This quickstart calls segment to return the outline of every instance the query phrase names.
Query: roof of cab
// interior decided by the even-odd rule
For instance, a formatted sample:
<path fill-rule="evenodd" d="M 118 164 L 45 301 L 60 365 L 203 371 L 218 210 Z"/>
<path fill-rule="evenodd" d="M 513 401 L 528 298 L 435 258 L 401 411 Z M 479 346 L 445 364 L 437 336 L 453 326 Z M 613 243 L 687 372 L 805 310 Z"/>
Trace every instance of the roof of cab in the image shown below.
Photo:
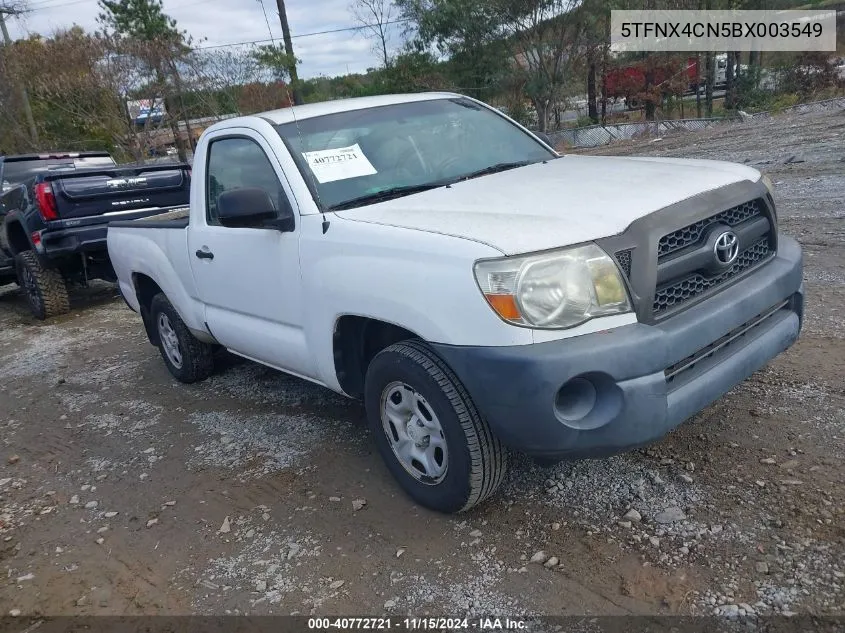
<path fill-rule="evenodd" d="M 462 97 L 462 95 L 444 92 L 428 92 L 426 93 L 384 95 L 343 99 L 303 105 L 280 109 L 255 115 L 266 119 L 275 124 L 281 124 L 334 113 L 370 108 L 403 103 Z"/>

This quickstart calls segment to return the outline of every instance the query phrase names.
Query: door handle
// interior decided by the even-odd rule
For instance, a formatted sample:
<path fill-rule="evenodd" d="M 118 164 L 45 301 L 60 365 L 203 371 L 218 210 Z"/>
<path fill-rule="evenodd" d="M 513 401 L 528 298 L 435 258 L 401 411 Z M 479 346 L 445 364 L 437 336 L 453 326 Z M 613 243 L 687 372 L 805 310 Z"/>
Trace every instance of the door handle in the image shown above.
<path fill-rule="evenodd" d="M 201 250 L 197 250 L 195 254 L 197 258 L 204 259 L 210 259 L 210 260 L 214 258 L 214 254 L 212 252 L 208 251 Z"/>

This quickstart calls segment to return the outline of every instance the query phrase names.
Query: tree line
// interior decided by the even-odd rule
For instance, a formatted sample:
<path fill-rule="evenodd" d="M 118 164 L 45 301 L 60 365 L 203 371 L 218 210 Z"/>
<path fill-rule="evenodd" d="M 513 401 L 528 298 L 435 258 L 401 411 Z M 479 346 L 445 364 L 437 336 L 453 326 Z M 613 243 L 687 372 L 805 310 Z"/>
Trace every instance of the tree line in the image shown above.
<path fill-rule="evenodd" d="M 661 109 L 663 116 L 672 116 L 674 108 L 683 110 L 683 96 L 692 89 L 696 95 L 696 117 L 713 116 L 717 68 L 725 74 L 723 110 L 762 108 L 771 105 L 773 93 L 789 94 L 796 100 L 843 89 L 832 56 L 824 53 L 767 54 L 765 69 L 762 55 L 726 51 L 722 53 L 676 54 L 640 53 L 612 55 L 610 51 L 610 14 L 613 9 L 760 9 L 813 8 L 824 0 L 716 0 L 394 0 L 399 16 L 407 21 L 410 37 L 405 49 L 433 50 L 448 61 L 451 81 L 470 94 L 488 101 L 502 101 L 514 117 L 523 116 L 527 101 L 536 115 L 532 123 L 544 132 L 550 124 L 560 125 L 560 110 L 572 107 L 572 97 L 586 96 L 586 116 L 593 124 L 606 120 L 608 101 L 624 95 L 642 107 L 644 119 L 653 120 Z M 389 0 L 357 0 L 364 4 L 385 4 Z M 838 43 L 842 47 L 842 22 L 840 18 Z M 608 94 L 609 83 L 617 83 L 614 94 Z M 838 8 L 825 1 L 827 8 Z"/>
<path fill-rule="evenodd" d="M 688 56 L 661 54 L 614 56 L 608 51 L 610 9 L 652 8 L 655 0 L 353 0 L 349 10 L 364 36 L 371 38 L 376 64 L 365 73 L 300 79 L 295 71 L 299 62 L 290 43 L 235 48 L 209 47 L 197 42 L 164 12 L 161 0 L 101 0 L 97 28 L 90 33 L 77 26 L 47 37 L 36 35 L 0 47 L 0 154 L 55 149 L 71 150 L 110 149 L 128 159 L 143 160 L 165 137 L 175 143 L 179 156 L 185 159 L 199 130 L 191 121 L 237 114 L 248 114 L 305 102 L 396 92 L 453 90 L 499 105 L 513 116 L 542 130 L 561 124 L 561 114 L 580 96 L 586 96 L 585 118 L 598 123 L 611 115 L 607 105 L 624 90 L 628 99 L 641 105 L 643 117 L 670 116 L 672 108 L 683 107 L 683 93 L 689 89 Z M 766 67 L 778 69 L 779 91 L 800 98 L 842 88 L 828 55 L 770 55 L 768 59 L 725 51 L 726 79 L 723 109 L 765 107 L 771 99 L 771 86 L 760 86 Z M 697 82 L 704 89 L 696 94 L 696 116 L 713 115 L 716 58 L 713 53 L 697 54 Z M 660 8 L 785 8 L 795 4 L 792 0 L 661 0 Z M 126 103 L 141 99 L 163 104 L 167 114 L 160 120 L 148 116 L 140 125 L 130 114 Z M 640 74 L 616 75 L 614 95 L 607 91 L 614 69 L 637 67 Z M 0 0 L 0 18 L 25 9 Z"/>

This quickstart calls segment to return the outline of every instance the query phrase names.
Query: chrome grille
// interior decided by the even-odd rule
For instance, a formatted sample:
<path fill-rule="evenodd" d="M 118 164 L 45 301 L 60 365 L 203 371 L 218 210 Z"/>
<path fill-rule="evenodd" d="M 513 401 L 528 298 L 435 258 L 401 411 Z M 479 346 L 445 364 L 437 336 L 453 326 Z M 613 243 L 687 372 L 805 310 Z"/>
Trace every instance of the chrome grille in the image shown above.
<path fill-rule="evenodd" d="M 696 272 L 657 289 L 653 305 L 653 313 L 657 315 L 702 293 L 713 287 L 730 279 L 753 267 L 773 254 L 767 235 L 739 254 L 734 264 L 720 274 L 708 277 L 700 272 Z"/>
<path fill-rule="evenodd" d="M 727 224 L 732 227 L 763 213 L 762 206 L 759 200 L 751 200 L 677 230 L 660 238 L 658 245 L 658 260 L 666 256 L 698 242 L 710 226 L 717 223 Z"/>

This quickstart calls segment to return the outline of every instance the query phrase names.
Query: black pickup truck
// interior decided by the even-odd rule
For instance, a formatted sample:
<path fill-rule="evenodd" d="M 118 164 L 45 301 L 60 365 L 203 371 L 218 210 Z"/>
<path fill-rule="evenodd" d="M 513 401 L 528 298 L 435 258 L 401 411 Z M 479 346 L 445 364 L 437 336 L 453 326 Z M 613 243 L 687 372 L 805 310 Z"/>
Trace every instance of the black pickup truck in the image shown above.
<path fill-rule="evenodd" d="M 90 279 L 117 280 L 108 257 L 106 238 L 109 221 L 138 219 L 188 205 L 191 169 L 188 164 L 130 165 L 118 166 L 108 153 L 100 152 L 38 154 L 0 157 L 0 285 L 16 282 L 23 288 L 34 316 L 41 320 L 69 311 L 68 284 L 86 285 Z"/>

